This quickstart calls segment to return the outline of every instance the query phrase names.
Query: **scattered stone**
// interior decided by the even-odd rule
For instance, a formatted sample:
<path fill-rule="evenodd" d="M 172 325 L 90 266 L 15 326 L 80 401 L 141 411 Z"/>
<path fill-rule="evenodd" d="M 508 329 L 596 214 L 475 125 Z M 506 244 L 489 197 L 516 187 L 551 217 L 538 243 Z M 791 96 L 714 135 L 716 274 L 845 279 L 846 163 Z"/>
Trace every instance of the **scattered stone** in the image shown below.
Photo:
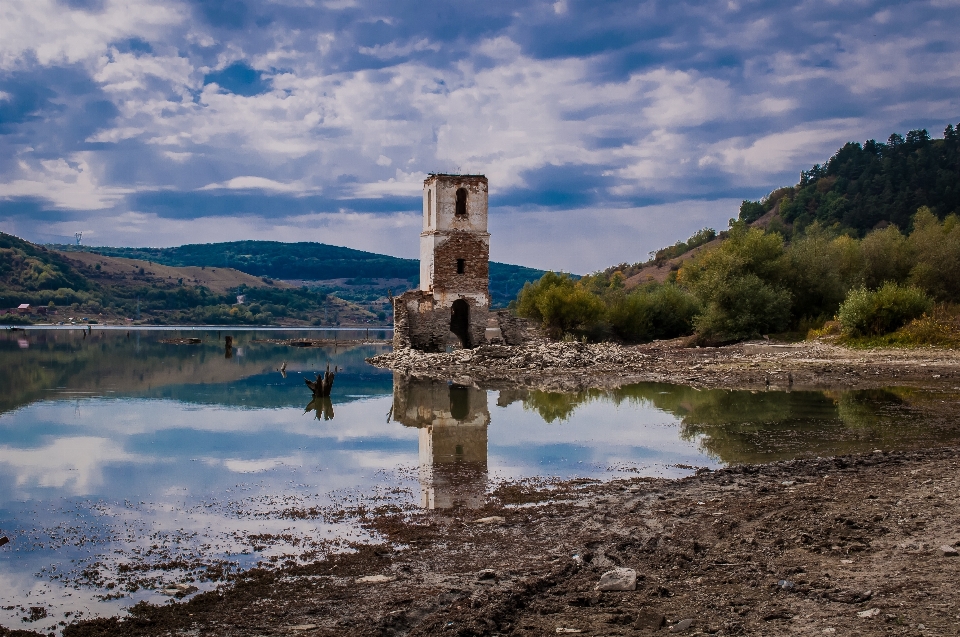
<path fill-rule="evenodd" d="M 653 610 L 646 609 L 640 611 L 634 623 L 634 628 L 639 629 L 646 629 L 657 630 L 664 626 L 666 622 L 666 618 L 663 614 Z"/>
<path fill-rule="evenodd" d="M 636 570 L 628 568 L 619 568 L 603 573 L 595 590 L 606 592 L 621 591 L 632 591 L 636 590 Z"/>
<path fill-rule="evenodd" d="M 940 551 L 942 552 L 944 557 L 954 557 L 958 556 L 958 550 L 952 546 L 948 545 L 944 545 L 940 547 Z"/>
<path fill-rule="evenodd" d="M 670 632 L 679 632 L 684 631 L 688 629 L 692 626 L 694 620 L 691 618 L 687 618 L 682 620 L 681 620 L 674 625 L 669 628 Z"/>
<path fill-rule="evenodd" d="M 824 628 L 822 632 L 825 634 L 835 634 L 837 629 L 830 627 L 826 628 Z"/>
<path fill-rule="evenodd" d="M 792 581 L 786 580 L 781 580 L 777 583 L 779 587 L 784 590 L 789 590 L 793 589 L 795 585 Z"/>
<path fill-rule="evenodd" d="M 582 633 L 582 630 L 573 628 L 559 627 L 556 629 L 556 633 L 560 634 L 567 633 L 567 634 L 574 633 Z"/>
<path fill-rule="evenodd" d="M 299 625 L 290 626 L 289 629 L 295 631 L 301 631 L 312 630 L 318 628 L 318 624 L 303 624 Z"/>
<path fill-rule="evenodd" d="M 877 608 L 870 608 L 872 609 L 865 610 L 857 613 L 858 617 L 863 618 L 871 618 L 875 617 L 879 615 L 881 611 Z"/>
<path fill-rule="evenodd" d="M 476 524 L 501 524 L 505 522 L 505 518 L 500 516 L 491 516 L 489 517 L 481 518 L 473 521 Z"/>
<path fill-rule="evenodd" d="M 396 580 L 397 576 L 378 575 L 362 576 L 356 580 L 356 583 L 365 584 L 378 584 L 392 582 Z"/>
<path fill-rule="evenodd" d="M 487 580 L 496 579 L 496 571 L 490 568 L 479 570 L 477 578 L 479 580 Z"/>

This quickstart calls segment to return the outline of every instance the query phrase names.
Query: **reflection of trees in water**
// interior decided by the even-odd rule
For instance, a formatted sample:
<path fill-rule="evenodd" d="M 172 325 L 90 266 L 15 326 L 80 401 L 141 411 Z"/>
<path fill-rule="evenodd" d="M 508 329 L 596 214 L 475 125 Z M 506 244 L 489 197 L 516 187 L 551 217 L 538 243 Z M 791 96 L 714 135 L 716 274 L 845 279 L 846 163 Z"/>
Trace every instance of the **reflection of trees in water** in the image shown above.
<path fill-rule="evenodd" d="M 506 405 L 521 399 L 525 410 L 535 411 L 548 423 L 566 421 L 580 406 L 597 401 L 655 407 L 674 416 L 680 421 L 680 438 L 697 441 L 703 451 L 723 462 L 762 462 L 808 455 L 829 455 L 903 446 L 925 439 L 960 439 L 960 432 L 953 430 L 935 430 L 924 420 L 922 412 L 935 406 L 936 395 L 902 388 L 834 392 L 798 391 L 699 390 L 692 387 L 643 382 L 608 391 L 590 390 L 572 393 L 542 392 L 512 392 L 497 403 Z"/>
<path fill-rule="evenodd" d="M 277 383 L 269 386 L 258 380 L 257 387 L 247 386 L 245 379 L 272 372 L 286 359 L 289 365 L 321 369 L 327 362 L 354 370 L 370 370 L 364 359 L 381 351 L 371 346 L 308 348 L 300 349 L 253 341 L 259 335 L 255 332 L 233 333 L 233 359 L 224 359 L 226 330 L 190 330 L 188 335 L 201 337 L 203 343 L 196 345 L 176 345 L 159 342 L 177 336 L 177 332 L 93 331 L 88 337 L 86 330 L 48 330 L 16 333 L 29 341 L 29 349 L 21 349 L 15 337 L 0 333 L 0 388 L 0 414 L 38 400 L 50 398 L 50 388 L 96 392 L 109 390 L 118 394 L 131 394 L 162 398 L 172 397 L 209 403 L 276 406 L 302 404 L 297 396 L 277 399 Z M 375 379 L 367 373 L 370 393 L 389 392 L 389 377 Z M 367 390 L 357 387 L 355 393 Z"/>

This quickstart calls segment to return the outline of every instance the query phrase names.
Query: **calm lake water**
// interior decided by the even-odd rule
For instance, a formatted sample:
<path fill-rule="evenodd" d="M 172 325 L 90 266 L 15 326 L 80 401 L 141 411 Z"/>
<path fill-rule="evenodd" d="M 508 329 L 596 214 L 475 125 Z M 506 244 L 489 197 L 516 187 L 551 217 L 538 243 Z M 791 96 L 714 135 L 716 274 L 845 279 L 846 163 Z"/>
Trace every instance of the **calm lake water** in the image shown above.
<path fill-rule="evenodd" d="M 308 336 L 333 338 L 332 331 L 101 330 L 5 330 L 0 335 L 0 530 L 11 542 L 0 548 L 0 625 L 46 630 L 77 617 L 114 614 L 142 599 L 163 603 L 175 582 L 208 590 L 225 572 L 261 563 L 296 563 L 368 539 L 355 523 L 355 512 L 383 507 L 461 508 L 477 507 L 496 482 L 508 479 L 607 478 L 624 475 L 681 476 L 698 467 L 957 442 L 960 431 L 946 414 L 956 407 L 958 395 L 901 389 L 836 392 L 763 392 L 711 390 L 660 384 L 637 384 L 615 391 L 566 394 L 520 391 L 491 391 L 404 379 L 367 365 L 363 359 L 386 350 L 387 343 L 301 349 L 262 340 Z M 304 381 L 329 366 L 339 368 L 331 400 L 313 402 Z M 177 337 L 201 339 L 197 345 L 163 343 Z M 365 333 L 338 332 L 338 339 L 365 337 Z M 232 335 L 234 347 L 227 353 L 222 338 Z"/>

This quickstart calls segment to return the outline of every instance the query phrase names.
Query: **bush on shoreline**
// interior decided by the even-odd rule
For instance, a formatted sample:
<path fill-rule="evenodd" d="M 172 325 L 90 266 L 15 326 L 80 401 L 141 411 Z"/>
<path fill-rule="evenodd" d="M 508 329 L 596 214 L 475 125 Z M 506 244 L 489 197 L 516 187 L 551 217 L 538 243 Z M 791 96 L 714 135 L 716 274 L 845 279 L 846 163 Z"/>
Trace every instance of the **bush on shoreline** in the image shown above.
<path fill-rule="evenodd" d="M 849 337 L 876 336 L 892 332 L 924 314 L 932 306 L 929 298 L 921 289 L 911 286 L 903 286 L 889 280 L 879 289 L 871 291 L 863 287 L 851 291 L 837 313 L 842 335 Z"/>
<path fill-rule="evenodd" d="M 640 342 L 695 335 L 700 343 L 720 344 L 786 332 L 804 334 L 837 316 L 844 340 L 874 338 L 913 326 L 898 337 L 902 343 L 922 344 L 925 337 L 941 344 L 953 341 L 944 328 L 918 321 L 935 303 L 960 303 L 960 217 L 952 213 L 941 220 L 924 206 L 914 215 L 912 232 L 904 234 L 894 226 L 880 228 L 859 239 L 814 222 L 788 243 L 780 233 L 734 221 L 720 245 L 689 260 L 665 283 L 652 283 L 627 290 L 621 272 L 593 274 L 576 281 L 569 276 L 550 273 L 523 289 L 516 305 L 518 314 L 539 322 L 553 338 L 572 337 Z"/>

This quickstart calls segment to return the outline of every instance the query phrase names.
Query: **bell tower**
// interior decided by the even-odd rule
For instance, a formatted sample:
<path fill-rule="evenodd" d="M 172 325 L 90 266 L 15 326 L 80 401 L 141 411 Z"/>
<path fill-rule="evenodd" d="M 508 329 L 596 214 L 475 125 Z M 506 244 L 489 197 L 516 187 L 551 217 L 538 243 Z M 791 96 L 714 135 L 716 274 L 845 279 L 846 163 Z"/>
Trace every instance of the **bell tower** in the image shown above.
<path fill-rule="evenodd" d="M 460 175 L 432 174 L 424 181 L 423 224 L 420 248 L 420 290 L 433 296 L 435 309 L 450 308 L 451 316 L 449 329 L 459 338 L 463 346 L 472 347 L 481 339 L 486 326 L 489 303 L 489 234 L 487 230 L 488 206 L 488 182 L 484 175 Z"/>
<path fill-rule="evenodd" d="M 397 350 L 409 347 L 429 351 L 441 351 L 452 346 L 472 348 L 487 342 L 488 321 L 495 320 L 490 316 L 489 277 L 488 182 L 484 175 L 464 175 L 432 174 L 424 181 L 422 227 L 420 238 L 420 289 L 409 291 L 394 299 L 394 345 Z"/>
<path fill-rule="evenodd" d="M 421 271 L 420 290 L 432 292 L 437 300 L 451 295 L 472 299 L 480 305 L 487 306 L 489 293 L 489 234 L 487 230 L 488 204 L 488 181 L 483 175 L 456 175 L 434 174 L 424 181 L 423 224 L 420 255 Z"/>

